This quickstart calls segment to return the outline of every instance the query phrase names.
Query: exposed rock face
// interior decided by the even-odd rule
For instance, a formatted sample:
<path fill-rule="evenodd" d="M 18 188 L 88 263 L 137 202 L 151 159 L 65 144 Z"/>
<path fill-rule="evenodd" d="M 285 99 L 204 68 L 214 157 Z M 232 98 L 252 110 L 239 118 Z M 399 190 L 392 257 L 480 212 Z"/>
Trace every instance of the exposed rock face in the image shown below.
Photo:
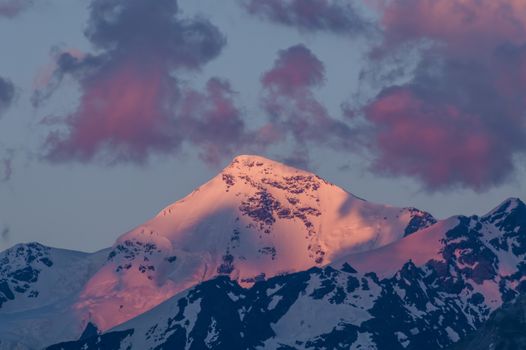
<path fill-rule="evenodd" d="M 91 348 L 106 349 L 157 349 L 176 348 L 199 349 L 359 349 L 397 350 L 402 349 L 447 349 L 482 327 L 484 334 L 466 345 L 468 349 L 514 349 L 522 349 L 523 329 L 525 323 L 524 298 L 489 317 L 502 303 L 516 298 L 526 277 L 523 265 L 525 255 L 519 247 L 526 231 L 522 218 L 523 202 L 511 198 L 484 217 L 454 217 L 417 232 L 399 241 L 373 251 L 351 255 L 323 268 L 315 267 L 305 271 L 274 277 L 257 282 L 250 288 L 242 288 L 237 282 L 223 276 L 203 283 L 171 298 L 152 310 L 96 337 L 57 345 L 53 349 L 79 349 L 87 345 Z"/>
<path fill-rule="evenodd" d="M 526 349 L 526 295 L 521 295 L 518 299 L 513 302 L 506 304 L 501 308 L 495 311 L 490 318 L 479 330 L 468 336 L 466 340 L 452 347 L 451 350 L 507 350 Z"/>
<path fill-rule="evenodd" d="M 40 348 L 59 341 L 78 339 L 90 322 L 100 331 L 106 331 L 155 307 L 179 293 L 218 276 L 224 276 L 244 287 L 277 276 L 325 266 L 354 252 L 363 252 L 390 244 L 435 223 L 431 215 L 413 208 L 397 208 L 364 201 L 311 173 L 297 169 L 258 156 L 239 156 L 218 175 L 186 197 L 163 209 L 155 218 L 119 237 L 111 248 L 95 254 L 63 251 L 32 244 L 15 247 L 0 254 L 0 310 L 0 349 L 21 346 Z"/>
<path fill-rule="evenodd" d="M 226 275 L 246 287 L 259 280 L 282 274 L 306 270 L 314 266 L 323 266 L 352 252 L 367 251 L 388 244 L 437 222 L 431 215 L 413 208 L 398 208 L 375 204 L 360 199 L 311 173 L 297 169 L 257 156 L 239 156 L 218 175 L 185 198 L 165 208 L 153 219 L 119 238 L 113 248 L 108 262 L 85 287 L 75 307 L 79 314 L 86 315 L 102 330 L 106 330 L 150 309 L 179 292 L 219 275 Z"/>

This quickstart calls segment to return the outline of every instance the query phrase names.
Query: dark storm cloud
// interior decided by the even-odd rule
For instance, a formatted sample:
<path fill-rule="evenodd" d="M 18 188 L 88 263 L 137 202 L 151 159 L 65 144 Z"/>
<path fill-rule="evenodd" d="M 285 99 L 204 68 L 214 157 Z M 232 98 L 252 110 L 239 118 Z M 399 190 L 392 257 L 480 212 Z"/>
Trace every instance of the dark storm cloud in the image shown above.
<path fill-rule="evenodd" d="M 0 117 L 4 111 L 10 106 L 14 98 L 15 94 L 15 89 L 13 84 L 8 80 L 4 78 L 0 77 Z"/>
<path fill-rule="evenodd" d="M 302 31 L 324 31 L 347 35 L 366 32 L 371 28 L 371 24 L 366 20 L 353 4 L 353 1 L 339 0 L 239 0 L 248 13 L 272 22 L 297 28 Z"/>
<path fill-rule="evenodd" d="M 213 161 L 234 150 L 236 142 L 241 142 L 244 124 L 232 99 L 234 94 L 227 82 L 213 79 L 208 84 L 205 92 L 194 91 L 181 83 L 176 73 L 186 70 L 197 71 L 204 65 L 219 55 L 226 42 L 225 38 L 216 26 L 202 18 L 181 18 L 176 0 L 93 0 L 91 4 L 86 36 L 98 50 L 98 54 L 75 54 L 65 52 L 57 56 L 57 69 L 46 87 L 35 94 L 34 101 L 37 105 L 59 86 L 64 76 L 71 76 L 79 82 L 81 89 L 80 103 L 75 112 L 59 120 L 59 126 L 65 127 L 66 131 L 58 129 L 48 135 L 46 145 L 48 151 L 46 158 L 53 161 L 67 161 L 72 160 L 89 161 L 99 158 L 111 163 L 123 161 L 143 162 L 152 154 L 174 154 L 185 143 L 193 144 L 199 148 L 204 159 Z"/>
<path fill-rule="evenodd" d="M 375 156 L 372 168 L 385 174 L 409 176 L 419 179 L 429 190 L 434 190 L 459 186 L 482 190 L 501 184 L 509 179 L 515 168 L 514 159 L 526 152 L 526 40 L 526 3 L 522 1 L 504 0 L 443 0 L 406 0 L 402 1 L 385 1 L 381 9 L 381 23 L 385 32 L 384 42 L 373 50 L 371 57 L 376 60 L 378 69 L 385 69 L 384 59 L 412 47 L 418 49 L 420 60 L 406 83 L 387 85 L 362 111 L 370 127 L 361 131 L 366 143 Z"/>

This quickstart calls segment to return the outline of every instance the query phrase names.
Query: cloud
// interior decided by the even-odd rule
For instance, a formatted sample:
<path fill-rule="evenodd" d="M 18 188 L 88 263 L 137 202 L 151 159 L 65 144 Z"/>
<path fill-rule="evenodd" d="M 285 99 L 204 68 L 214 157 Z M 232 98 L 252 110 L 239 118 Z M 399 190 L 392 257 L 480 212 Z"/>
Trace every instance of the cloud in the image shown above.
<path fill-rule="evenodd" d="M 46 156 L 51 161 L 65 161 L 69 160 L 90 161 L 97 155 L 104 154 L 110 162 L 127 161 L 144 162 L 151 152 L 170 153 L 181 144 L 175 119 L 172 116 L 172 102 L 177 97 L 178 89 L 176 82 L 157 66 L 142 67 L 132 60 L 120 63 L 104 72 L 106 67 L 102 67 L 88 73 L 82 83 L 83 90 L 79 107 L 74 113 L 59 121 L 67 126 L 67 132 L 54 131 L 49 134 L 46 141 L 48 152 Z"/>
<path fill-rule="evenodd" d="M 288 154 L 284 156 L 278 157 L 278 160 L 290 166 L 306 170 L 311 170 L 312 166 L 310 155 L 307 149 L 303 148 L 304 149 L 298 149 L 294 150 L 291 154 Z"/>
<path fill-rule="evenodd" d="M 4 78 L 0 77 L 0 115 L 9 107 L 14 99 L 15 93 L 15 89 L 13 84 L 8 80 Z"/>
<path fill-rule="evenodd" d="M 266 87 L 287 95 L 292 95 L 296 92 L 313 87 L 321 86 L 325 79 L 325 69 L 323 63 L 305 46 L 300 44 L 279 52 L 279 57 L 275 62 L 273 68 L 265 73 L 262 78 L 262 84 Z"/>
<path fill-rule="evenodd" d="M 15 17 L 32 5 L 34 1 L 30 0 L 0 0 L 0 18 L 3 17 L 11 18 Z"/>
<path fill-rule="evenodd" d="M 10 227 L 5 225 L 0 225 L 0 237 L 3 242 L 8 242 L 10 238 Z"/>
<path fill-rule="evenodd" d="M 58 87 L 64 75 L 59 66 L 59 62 L 67 57 L 67 59 L 73 58 L 81 61 L 87 55 L 83 52 L 74 48 L 62 48 L 57 46 L 52 48 L 50 52 L 50 61 L 39 68 L 33 80 L 32 86 L 33 94 L 31 98 L 31 101 L 34 107 L 37 107 L 48 99 Z"/>
<path fill-rule="evenodd" d="M 410 176 L 419 179 L 428 190 L 437 190 L 460 186 L 482 191 L 506 182 L 515 171 L 514 158 L 526 152 L 526 48 L 525 44 L 526 24 L 526 2 L 510 0 L 446 0 L 442 1 L 420 0 L 385 1 L 381 7 L 381 21 L 385 34 L 383 43 L 374 49 L 371 56 L 375 61 L 379 70 L 386 69 L 385 58 L 396 55 L 412 47 L 418 50 L 416 69 L 402 83 L 385 80 L 386 86 L 361 110 L 370 127 L 362 130 L 364 142 L 373 153 L 373 169 L 389 175 Z"/>
<path fill-rule="evenodd" d="M 58 55 L 56 63 L 57 67 L 47 86 L 34 94 L 34 101 L 37 106 L 58 88 L 66 75 L 79 82 L 81 89 L 80 101 L 76 111 L 62 118 L 43 119 L 43 124 L 56 124 L 57 128 L 49 134 L 46 140 L 46 159 L 53 161 L 83 161 L 102 160 L 109 163 L 124 162 L 144 163 L 151 154 L 175 154 L 186 141 L 200 148 L 204 159 L 212 161 L 218 158 L 220 150 L 231 151 L 237 141 L 241 142 L 243 124 L 239 112 L 232 101 L 233 93 L 227 82 L 215 79 L 210 80 L 205 92 L 197 92 L 182 83 L 178 76 L 181 71 L 199 71 L 201 67 L 219 55 L 226 42 L 220 30 L 204 18 L 181 18 L 176 0 L 92 0 L 90 8 L 90 16 L 86 36 L 97 50 L 97 54 L 81 54 L 65 51 Z"/>
<path fill-rule="evenodd" d="M 212 78 L 207 83 L 205 93 L 193 90 L 187 90 L 184 94 L 179 113 L 185 135 L 192 143 L 201 149 L 201 157 L 205 162 L 215 164 L 219 162 L 225 155 L 235 154 L 241 146 L 251 144 L 251 139 L 247 133 L 240 109 L 235 104 L 233 100 L 235 94 L 228 81 L 217 78 Z"/>
<path fill-rule="evenodd" d="M 378 26 L 368 23 L 353 2 L 325 1 L 262 1 L 241 1 L 247 12 L 263 19 L 309 32 L 330 32 L 336 34 L 367 34 L 379 28 L 380 43 L 373 41 L 369 56 L 371 65 L 361 73 L 362 93 L 370 86 L 373 93 L 363 107 L 343 107 L 349 119 L 342 121 L 332 118 L 323 105 L 314 95 L 314 90 L 323 85 L 325 78 L 324 65 L 307 49 L 301 45 L 281 51 L 273 68 L 263 76 L 264 95 L 262 105 L 270 119 L 265 131 L 267 137 L 282 141 L 291 136 L 305 155 L 306 144 L 327 145 L 336 149 L 355 152 L 365 149 L 371 151 L 373 171 L 390 176 L 409 176 L 417 179 L 430 191 L 461 186 L 481 191 L 503 184 L 511 178 L 515 170 L 515 160 L 526 152 L 526 17 L 526 2 L 518 0 L 374 0 L 366 2 L 378 11 Z M 358 115 L 364 116 L 365 125 L 359 123 Z"/>
<path fill-rule="evenodd" d="M 300 147 L 305 147 L 308 143 L 336 147 L 346 147 L 352 140 L 351 130 L 347 125 L 340 121 L 331 117 L 325 107 L 315 97 L 313 89 L 321 87 L 325 80 L 325 69 L 323 63 L 307 48 L 301 44 L 290 47 L 285 50 L 280 51 L 273 67 L 262 76 L 261 81 L 264 91 L 262 98 L 262 106 L 269 118 L 269 123 L 264 131 L 269 135 L 273 135 L 274 140 L 285 140 L 287 136 L 291 135 L 296 144 Z M 303 154 L 304 152 L 295 151 L 299 154 Z"/>
<path fill-rule="evenodd" d="M 506 180 L 513 168 L 512 153 L 514 145 L 524 149 L 525 144 L 519 137 L 514 140 L 501 140 L 503 136 L 477 114 L 472 114 L 466 110 L 445 101 L 431 101 L 419 90 L 413 86 L 401 86 L 386 90 L 372 103 L 367 107 L 365 113 L 368 121 L 372 123 L 374 130 L 370 135 L 373 148 L 377 153 L 372 167 L 383 174 L 412 176 L 421 180 L 428 188 L 437 189 L 460 185 L 482 190 L 489 186 L 498 184 Z"/>
<path fill-rule="evenodd" d="M 302 31 L 312 32 L 323 31 L 341 34 L 349 34 L 362 33 L 368 31 L 371 25 L 362 15 L 354 5 L 352 1 L 338 0 L 240 0 L 243 7 L 250 14 L 272 22 L 297 28 Z"/>
<path fill-rule="evenodd" d="M 471 56 L 481 54 L 486 54 L 502 43 L 508 43 L 519 45 L 523 43 L 526 32 L 526 2 L 519 0 L 445 0 L 441 1 L 429 0 L 406 0 L 400 1 L 384 0 L 380 7 L 381 15 L 381 24 L 384 29 L 385 40 L 384 44 L 391 48 L 415 41 L 430 40 L 438 44 L 439 48 L 451 54 Z"/>
<path fill-rule="evenodd" d="M 0 159 L 0 181 L 5 182 L 9 181 L 11 179 L 13 171 L 13 167 L 12 165 L 14 157 L 14 150 L 11 149 L 3 150 L 0 147 L 0 150 L 3 154 Z"/>

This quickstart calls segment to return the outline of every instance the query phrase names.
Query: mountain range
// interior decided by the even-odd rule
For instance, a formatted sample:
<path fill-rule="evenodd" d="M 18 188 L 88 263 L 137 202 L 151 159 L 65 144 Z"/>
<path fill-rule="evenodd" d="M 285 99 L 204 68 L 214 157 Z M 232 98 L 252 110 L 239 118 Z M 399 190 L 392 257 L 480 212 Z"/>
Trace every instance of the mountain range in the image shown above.
<path fill-rule="evenodd" d="M 526 348 L 526 295 L 522 294 L 514 300 L 506 303 L 492 314 L 487 322 L 479 329 L 475 331 L 459 343 L 453 346 L 451 350 L 514 350 Z"/>
<path fill-rule="evenodd" d="M 313 174 L 259 156 L 238 156 L 218 175 L 186 197 L 163 209 L 151 220 L 120 236 L 112 247 L 93 253 L 85 253 L 47 247 L 37 243 L 20 244 L 0 253 L 0 349 L 361 349 L 445 349 L 462 342 L 484 327 L 502 305 L 512 305 L 517 296 L 526 291 L 526 205 L 517 198 L 509 198 L 484 216 L 455 216 L 441 221 L 416 208 L 400 208 L 372 203 L 359 198 Z"/>

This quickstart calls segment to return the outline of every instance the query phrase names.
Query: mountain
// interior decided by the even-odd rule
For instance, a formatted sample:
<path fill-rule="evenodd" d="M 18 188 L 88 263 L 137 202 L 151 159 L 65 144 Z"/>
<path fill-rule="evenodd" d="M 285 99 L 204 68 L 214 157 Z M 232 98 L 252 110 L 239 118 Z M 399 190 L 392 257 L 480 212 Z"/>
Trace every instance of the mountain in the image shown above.
<path fill-rule="evenodd" d="M 451 348 L 451 350 L 507 350 L 526 349 L 526 295 L 524 293 L 515 300 L 504 305 L 493 313 L 488 321 L 482 327 L 472 334 L 464 341 Z"/>
<path fill-rule="evenodd" d="M 247 288 L 224 276 L 204 282 L 176 295 L 149 311 L 105 332 L 100 332 L 77 341 L 58 343 L 49 349 L 255 349 L 444 349 L 465 338 L 484 325 L 494 310 L 513 300 L 526 289 L 526 205 L 518 199 L 507 200 L 485 216 L 457 216 L 437 223 L 391 244 L 367 253 L 352 254 L 324 267 L 313 267 L 307 270 L 262 280 Z"/>
<path fill-rule="evenodd" d="M 119 237 L 111 248 L 92 254 L 59 250 L 35 244 L 19 245 L 1 253 L 0 292 L 0 350 L 14 347 L 37 348 L 82 336 L 84 340 L 93 332 L 83 333 L 86 328 L 106 331 L 135 318 L 188 290 L 219 276 L 244 289 L 270 279 L 303 272 L 313 267 L 319 268 L 357 252 L 366 252 L 414 235 L 421 230 L 434 225 L 436 221 L 430 214 L 413 208 L 399 208 L 371 203 L 357 197 L 311 173 L 297 169 L 257 156 L 239 156 L 218 175 L 186 197 L 165 208 L 153 219 Z"/>
<path fill-rule="evenodd" d="M 41 347 L 42 341 L 61 339 L 77 332 L 77 327 L 74 326 L 76 319 L 68 310 L 88 281 L 105 263 L 108 250 L 104 250 L 91 254 L 47 247 L 37 243 L 30 243 L 17 245 L 0 253 L 0 349 L 14 349 L 37 348 Z M 62 321 L 58 323 L 48 322 L 54 318 Z"/>

